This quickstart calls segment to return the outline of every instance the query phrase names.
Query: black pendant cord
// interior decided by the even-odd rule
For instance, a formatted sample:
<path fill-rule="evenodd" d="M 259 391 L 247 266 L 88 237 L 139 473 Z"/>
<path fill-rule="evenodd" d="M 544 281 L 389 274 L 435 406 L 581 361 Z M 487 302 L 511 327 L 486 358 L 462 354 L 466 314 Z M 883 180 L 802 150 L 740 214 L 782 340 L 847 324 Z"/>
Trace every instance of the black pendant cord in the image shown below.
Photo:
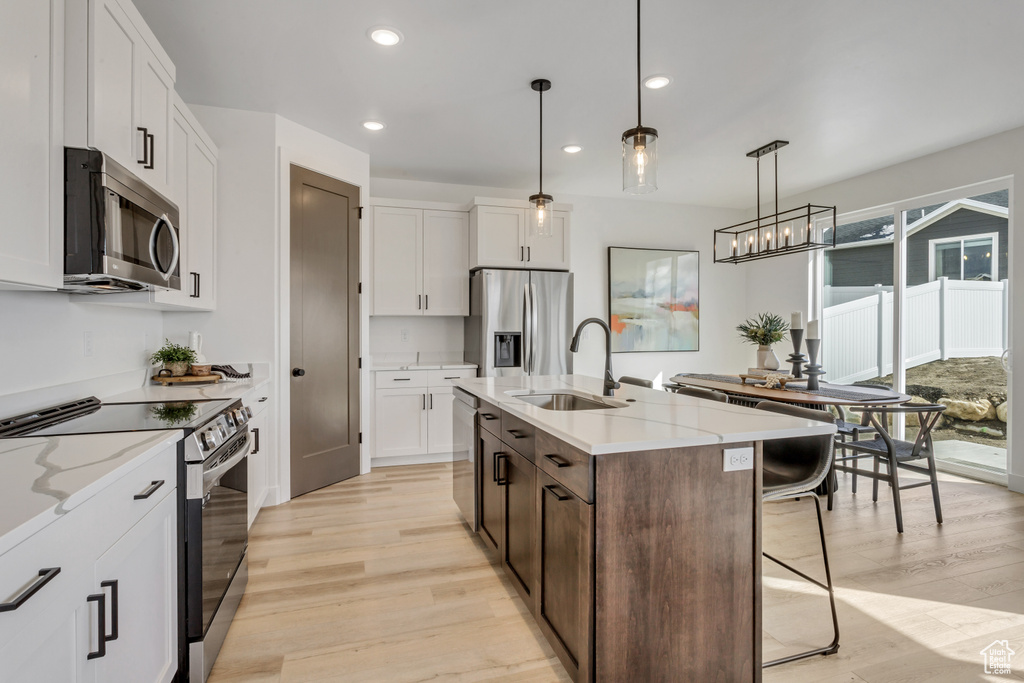
<path fill-rule="evenodd" d="M 539 194 L 543 194 L 543 140 L 543 89 L 539 93 L 539 147 Z"/>
<path fill-rule="evenodd" d="M 640 10 L 641 0 L 637 0 L 637 78 L 638 108 L 638 128 L 642 127 L 641 94 L 641 17 Z"/>

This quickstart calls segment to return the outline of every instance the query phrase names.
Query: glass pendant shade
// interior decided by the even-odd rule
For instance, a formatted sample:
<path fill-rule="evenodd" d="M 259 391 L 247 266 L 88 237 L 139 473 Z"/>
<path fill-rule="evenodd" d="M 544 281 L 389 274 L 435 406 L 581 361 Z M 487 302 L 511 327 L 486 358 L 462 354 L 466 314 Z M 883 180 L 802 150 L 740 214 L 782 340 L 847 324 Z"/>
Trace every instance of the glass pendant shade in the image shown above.
<path fill-rule="evenodd" d="M 627 131 L 622 135 L 623 155 L 623 191 L 630 194 L 643 194 L 657 191 L 657 145 L 658 135 L 656 129 L 645 127 L 638 127 Z"/>
<path fill-rule="evenodd" d="M 553 199 L 550 195 L 542 194 L 535 194 L 530 197 L 530 201 L 534 208 L 534 225 L 535 235 L 539 237 L 553 237 L 551 206 Z"/>

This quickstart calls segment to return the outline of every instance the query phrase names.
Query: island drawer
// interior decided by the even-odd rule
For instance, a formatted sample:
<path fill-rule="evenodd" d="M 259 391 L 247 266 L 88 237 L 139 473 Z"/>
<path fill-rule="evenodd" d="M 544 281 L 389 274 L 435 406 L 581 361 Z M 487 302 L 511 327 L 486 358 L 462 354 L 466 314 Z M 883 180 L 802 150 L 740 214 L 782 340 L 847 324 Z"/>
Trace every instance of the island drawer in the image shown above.
<path fill-rule="evenodd" d="M 536 428 L 524 420 L 505 411 L 501 411 L 501 437 L 502 441 L 532 462 L 534 461 Z"/>
<path fill-rule="evenodd" d="M 535 447 L 536 453 L 535 462 L 537 466 L 563 486 L 588 503 L 593 504 L 594 497 L 593 457 L 542 431 L 537 431 Z"/>
<path fill-rule="evenodd" d="M 479 423 L 482 428 L 489 432 L 500 440 L 501 438 L 501 410 L 496 406 L 480 398 L 478 411 Z"/>

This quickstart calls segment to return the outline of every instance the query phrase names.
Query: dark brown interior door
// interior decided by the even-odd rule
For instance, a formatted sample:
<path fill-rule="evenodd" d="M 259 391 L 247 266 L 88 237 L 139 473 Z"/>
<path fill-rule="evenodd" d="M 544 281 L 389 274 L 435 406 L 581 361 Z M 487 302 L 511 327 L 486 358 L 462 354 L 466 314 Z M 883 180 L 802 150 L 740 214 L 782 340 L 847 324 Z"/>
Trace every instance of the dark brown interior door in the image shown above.
<path fill-rule="evenodd" d="M 359 243 L 359 188 L 297 166 L 291 166 L 290 246 L 291 430 L 291 496 L 297 496 L 359 474 Z"/>

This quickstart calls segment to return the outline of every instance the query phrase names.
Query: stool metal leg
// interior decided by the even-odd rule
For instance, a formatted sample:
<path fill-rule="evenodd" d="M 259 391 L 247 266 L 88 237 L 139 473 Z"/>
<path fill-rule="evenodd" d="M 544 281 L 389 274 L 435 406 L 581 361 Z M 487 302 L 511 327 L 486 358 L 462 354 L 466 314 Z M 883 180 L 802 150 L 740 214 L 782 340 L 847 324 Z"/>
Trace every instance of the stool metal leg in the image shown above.
<path fill-rule="evenodd" d="M 825 585 L 817 580 L 766 553 L 762 553 L 766 558 L 785 568 L 828 592 L 834 633 L 833 641 L 827 646 L 763 663 L 761 668 L 767 668 L 794 661 L 819 655 L 828 655 L 836 653 L 839 648 L 839 626 L 834 594 L 834 588 L 831 576 L 820 504 L 817 496 L 812 493 L 809 497 L 814 501 L 816 512 L 826 579 Z"/>

